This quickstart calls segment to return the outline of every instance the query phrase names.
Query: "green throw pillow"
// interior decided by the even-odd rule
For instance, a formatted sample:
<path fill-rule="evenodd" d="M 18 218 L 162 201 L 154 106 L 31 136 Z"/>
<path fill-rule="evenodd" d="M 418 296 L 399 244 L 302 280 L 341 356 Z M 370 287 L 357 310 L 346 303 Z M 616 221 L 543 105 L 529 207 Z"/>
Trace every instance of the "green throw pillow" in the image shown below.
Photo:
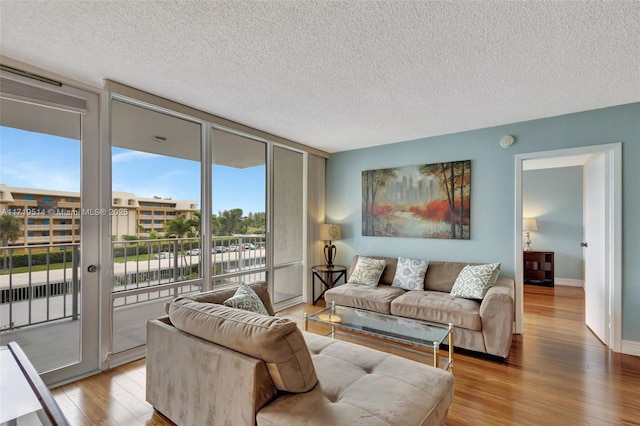
<path fill-rule="evenodd" d="M 244 283 L 241 283 L 239 287 L 233 296 L 223 302 L 224 306 L 250 311 L 269 316 L 269 314 L 259 297 L 251 287 Z"/>
<path fill-rule="evenodd" d="M 466 265 L 459 274 L 450 293 L 452 296 L 470 299 L 483 299 L 486 293 L 495 283 L 498 277 L 500 266 L 499 262 L 490 264 L 474 265 Z"/>
<path fill-rule="evenodd" d="M 376 287 L 386 265 L 386 261 L 383 259 L 376 259 L 360 256 L 354 269 L 349 279 L 349 283 L 366 285 Z"/>

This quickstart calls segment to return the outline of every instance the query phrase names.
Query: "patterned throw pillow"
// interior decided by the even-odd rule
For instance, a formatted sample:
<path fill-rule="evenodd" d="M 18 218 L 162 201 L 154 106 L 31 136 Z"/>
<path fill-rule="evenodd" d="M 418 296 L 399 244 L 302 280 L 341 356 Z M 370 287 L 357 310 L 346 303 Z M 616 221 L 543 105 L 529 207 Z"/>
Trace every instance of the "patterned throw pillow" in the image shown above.
<path fill-rule="evenodd" d="M 386 265 L 386 261 L 383 259 L 376 259 L 360 256 L 354 269 L 349 279 L 349 283 L 360 284 L 375 287 L 377 286 L 381 275 Z"/>
<path fill-rule="evenodd" d="M 486 293 L 496 282 L 500 269 L 500 263 L 491 263 L 493 264 L 470 265 L 465 266 L 459 274 L 450 293 L 452 296 L 470 299 L 483 299 Z"/>
<path fill-rule="evenodd" d="M 245 283 L 241 283 L 239 287 L 233 296 L 223 302 L 224 306 L 240 309 L 258 313 L 269 316 L 268 312 L 261 300 L 254 290 Z"/>
<path fill-rule="evenodd" d="M 407 290 L 424 290 L 424 278 L 429 264 L 428 260 L 421 260 L 399 257 L 396 272 L 393 280 L 392 287 L 398 287 Z"/>

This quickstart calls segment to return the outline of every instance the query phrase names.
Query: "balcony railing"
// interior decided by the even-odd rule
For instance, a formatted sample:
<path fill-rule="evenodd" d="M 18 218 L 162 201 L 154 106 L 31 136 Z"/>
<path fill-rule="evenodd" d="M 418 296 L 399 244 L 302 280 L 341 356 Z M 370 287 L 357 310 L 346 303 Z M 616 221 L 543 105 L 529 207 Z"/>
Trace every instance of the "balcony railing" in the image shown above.
<path fill-rule="evenodd" d="M 73 320 L 78 318 L 79 293 L 81 288 L 79 265 L 80 255 L 78 243 L 0 247 L 0 332 L 64 319 Z M 112 242 L 113 263 L 111 289 L 114 308 L 169 297 L 174 297 L 180 294 L 202 290 L 201 258 L 204 254 L 196 237 Z M 226 285 L 242 279 L 252 281 L 266 278 L 266 254 L 263 236 L 243 236 L 238 237 L 217 237 L 212 240 L 212 269 L 213 285 Z M 72 236 L 31 237 L 29 238 L 55 239 L 71 239 Z"/>
<path fill-rule="evenodd" d="M 2 331 L 64 319 L 77 319 L 79 314 L 78 310 L 80 282 L 78 275 L 79 255 L 79 244 L 66 244 L 64 245 L 52 245 L 0 247 L 2 266 L 0 278 L 0 327 Z M 57 265 L 61 268 L 54 275 L 51 265 Z"/>

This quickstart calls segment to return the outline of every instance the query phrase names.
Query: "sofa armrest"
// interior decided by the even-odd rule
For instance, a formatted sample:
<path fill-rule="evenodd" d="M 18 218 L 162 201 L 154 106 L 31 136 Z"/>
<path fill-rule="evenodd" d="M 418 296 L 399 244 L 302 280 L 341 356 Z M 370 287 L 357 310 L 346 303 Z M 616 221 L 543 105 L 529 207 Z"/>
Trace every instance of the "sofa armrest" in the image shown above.
<path fill-rule="evenodd" d="M 264 362 L 181 331 L 172 326 L 168 316 L 147 321 L 146 400 L 157 410 L 177 424 L 184 425 L 226 424 L 255 426 L 255 413 L 276 398 L 277 393 Z"/>
<path fill-rule="evenodd" d="M 507 357 L 511 345 L 513 332 L 514 310 L 514 281 L 506 277 L 499 277 L 495 285 L 489 289 L 481 303 L 479 313 L 482 323 L 482 329 L 487 353 L 503 357 Z"/>

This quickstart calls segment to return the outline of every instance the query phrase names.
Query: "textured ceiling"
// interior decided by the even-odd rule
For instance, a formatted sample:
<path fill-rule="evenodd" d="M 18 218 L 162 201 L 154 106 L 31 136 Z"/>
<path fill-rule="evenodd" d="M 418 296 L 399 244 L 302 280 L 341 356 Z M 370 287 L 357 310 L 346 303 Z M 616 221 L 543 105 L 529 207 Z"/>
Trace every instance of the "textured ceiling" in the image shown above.
<path fill-rule="evenodd" d="M 318 1 L 171 1 L 155 2 L 57 1 L 41 2 L 1 0 L 0 5 L 0 54 L 97 86 L 108 78 L 328 152 L 371 146 L 640 101 L 640 1 L 485 2 L 369 1 L 326 2 Z"/>

